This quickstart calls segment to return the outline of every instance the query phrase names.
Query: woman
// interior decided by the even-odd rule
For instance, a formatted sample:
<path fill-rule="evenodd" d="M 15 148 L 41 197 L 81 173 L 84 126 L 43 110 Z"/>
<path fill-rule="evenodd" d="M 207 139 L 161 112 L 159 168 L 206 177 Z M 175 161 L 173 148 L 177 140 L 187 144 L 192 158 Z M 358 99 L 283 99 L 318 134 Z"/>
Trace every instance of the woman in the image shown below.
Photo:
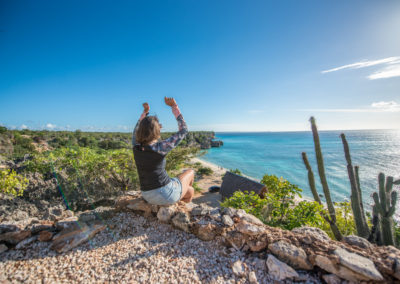
<path fill-rule="evenodd" d="M 188 132 L 186 124 L 174 99 L 165 97 L 165 102 L 171 109 L 178 123 L 179 131 L 165 140 L 159 141 L 161 126 L 156 116 L 148 116 L 150 108 L 147 102 L 143 104 L 144 109 L 134 129 L 133 134 L 132 141 L 134 156 L 139 176 L 142 197 L 151 204 L 160 205 L 168 205 L 173 204 L 181 200 L 188 203 L 191 202 L 194 192 L 192 185 L 194 180 L 194 170 L 187 170 L 175 178 L 170 178 L 165 169 L 166 162 L 165 158 L 168 153 L 179 144 Z"/>

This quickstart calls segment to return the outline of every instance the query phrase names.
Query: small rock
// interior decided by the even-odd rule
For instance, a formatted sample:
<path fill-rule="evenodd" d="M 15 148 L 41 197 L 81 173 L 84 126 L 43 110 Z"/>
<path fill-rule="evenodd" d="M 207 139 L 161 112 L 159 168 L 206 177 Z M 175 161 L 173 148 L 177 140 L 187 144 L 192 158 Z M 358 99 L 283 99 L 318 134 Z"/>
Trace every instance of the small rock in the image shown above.
<path fill-rule="evenodd" d="M 184 212 L 178 212 L 172 219 L 172 223 L 173 223 L 175 227 L 189 233 L 190 219 L 188 214 Z"/>
<path fill-rule="evenodd" d="M 17 249 L 17 250 L 25 248 L 30 244 L 38 239 L 38 236 L 36 235 L 37 236 L 33 236 L 24 240 L 20 242 L 16 245 L 15 249 Z"/>
<path fill-rule="evenodd" d="M 278 241 L 269 246 L 270 251 L 282 261 L 290 265 L 296 269 L 312 270 L 313 266 L 309 262 L 306 254 L 302 248 L 294 246 L 295 245 L 290 244 L 285 241 Z"/>
<path fill-rule="evenodd" d="M 39 234 L 38 240 L 42 242 L 47 242 L 51 240 L 53 236 L 53 233 L 48 231 L 41 231 Z"/>
<path fill-rule="evenodd" d="M 357 254 L 348 252 L 347 250 L 341 248 L 337 248 L 333 253 L 338 256 L 340 264 L 358 273 L 367 277 L 371 280 L 380 281 L 384 279 L 383 277 L 376 268 L 373 262 L 370 260 Z"/>
<path fill-rule="evenodd" d="M 236 225 L 236 229 L 240 232 L 247 235 L 253 236 L 258 235 L 264 232 L 265 230 L 263 227 L 257 226 L 253 224 L 243 220 L 242 220 Z"/>
<path fill-rule="evenodd" d="M 238 210 L 238 214 L 237 214 L 240 219 L 253 224 L 263 226 L 264 224 L 261 220 L 254 216 L 245 212 L 243 209 L 239 209 L 241 210 Z"/>
<path fill-rule="evenodd" d="M 253 271 L 252 271 L 249 273 L 249 277 L 248 278 L 250 283 L 253 284 L 257 284 L 259 283 L 257 279 L 256 273 Z"/>
<path fill-rule="evenodd" d="M 233 273 L 237 276 L 239 277 L 243 277 L 245 272 L 245 269 L 243 263 L 239 260 L 237 260 L 237 261 L 233 263 L 232 268 Z"/>
<path fill-rule="evenodd" d="M 345 236 L 343 239 L 344 242 L 349 244 L 353 246 L 355 246 L 366 249 L 372 249 L 373 247 L 373 246 L 369 241 L 364 238 L 358 236 L 352 235 L 348 235 L 350 236 Z"/>
<path fill-rule="evenodd" d="M 225 207 L 226 208 L 223 208 L 222 212 L 224 215 L 228 215 L 232 220 L 236 215 L 236 211 L 238 210 L 230 207 Z"/>
<path fill-rule="evenodd" d="M 8 247 L 4 244 L 0 244 L 0 253 L 2 253 L 8 250 Z"/>
<path fill-rule="evenodd" d="M 227 226 L 230 227 L 234 225 L 234 223 L 232 219 L 229 215 L 223 215 L 222 218 L 222 223 Z"/>
<path fill-rule="evenodd" d="M 70 210 L 65 210 L 64 213 L 66 217 L 73 217 L 74 216 L 74 212 Z"/>
<path fill-rule="evenodd" d="M 158 220 L 162 221 L 160 222 L 168 223 L 171 219 L 175 213 L 177 209 L 175 206 L 170 206 L 166 207 L 161 207 L 158 212 L 157 215 Z"/>
<path fill-rule="evenodd" d="M 0 235 L 0 241 L 3 241 L 13 245 L 15 245 L 27 238 L 31 236 L 31 231 L 29 230 L 25 230 L 21 231 L 11 232 L 5 233 Z"/>
<path fill-rule="evenodd" d="M 252 252 L 259 252 L 265 249 L 268 245 L 268 240 L 265 234 L 263 236 L 248 240 L 246 243 L 249 247 Z"/>
<path fill-rule="evenodd" d="M 147 203 L 144 199 L 140 198 L 136 199 L 134 199 L 129 201 L 126 207 L 129 209 L 137 211 L 141 211 L 145 213 L 146 215 L 150 216 L 152 211 L 152 209 L 151 204 Z"/>
<path fill-rule="evenodd" d="M 291 279 L 299 277 L 299 274 L 291 267 L 286 264 L 286 263 L 282 262 L 276 258 L 272 255 L 268 255 L 268 258 L 266 263 L 267 265 L 268 271 L 272 278 L 273 278 L 278 281 L 282 281 L 286 279 Z"/>
<path fill-rule="evenodd" d="M 323 280 L 328 284 L 341 284 L 342 282 L 340 278 L 334 274 L 326 274 L 322 276 Z"/>
<path fill-rule="evenodd" d="M 212 207 L 211 207 L 206 204 L 202 203 L 192 209 L 191 214 L 193 216 L 204 216 L 208 214 L 212 211 Z"/>
<path fill-rule="evenodd" d="M 199 206 L 198 205 L 192 202 L 188 202 L 190 203 L 185 203 L 186 210 L 187 209 L 190 213 L 195 207 Z"/>

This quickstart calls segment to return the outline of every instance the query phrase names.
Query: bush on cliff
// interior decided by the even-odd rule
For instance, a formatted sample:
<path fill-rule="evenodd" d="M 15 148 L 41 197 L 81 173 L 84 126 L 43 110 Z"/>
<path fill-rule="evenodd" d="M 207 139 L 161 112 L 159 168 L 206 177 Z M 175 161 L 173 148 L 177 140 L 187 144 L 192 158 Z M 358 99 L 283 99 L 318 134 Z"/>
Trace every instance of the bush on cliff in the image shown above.
<path fill-rule="evenodd" d="M 0 170 L 0 190 L 1 192 L 15 196 L 21 196 L 28 185 L 28 181 L 24 176 L 17 174 L 14 170 L 10 170 L 6 169 L 4 170 Z"/>

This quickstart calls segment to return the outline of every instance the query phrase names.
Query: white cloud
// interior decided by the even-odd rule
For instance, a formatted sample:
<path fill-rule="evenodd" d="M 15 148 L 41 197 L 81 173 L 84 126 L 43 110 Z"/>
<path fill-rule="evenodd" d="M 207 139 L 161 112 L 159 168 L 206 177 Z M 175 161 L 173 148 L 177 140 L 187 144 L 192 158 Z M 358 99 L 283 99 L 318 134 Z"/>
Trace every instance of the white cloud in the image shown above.
<path fill-rule="evenodd" d="M 386 102 L 385 101 L 381 101 L 379 102 L 373 102 L 370 106 L 370 107 L 363 108 L 359 108 L 337 109 L 301 109 L 298 111 L 324 112 L 332 112 L 353 113 L 371 113 L 392 112 L 400 112 L 400 104 L 394 101 L 390 101 Z"/>
<path fill-rule="evenodd" d="M 375 60 L 365 60 L 358 62 L 346 65 L 322 71 L 320 73 L 328 73 L 337 71 L 345 69 L 357 69 L 374 66 L 381 65 L 385 65 L 373 73 L 366 77 L 371 80 L 389 78 L 396 77 L 400 77 L 400 57 L 396 56 L 391 57 Z"/>
<path fill-rule="evenodd" d="M 47 123 L 46 126 L 46 128 L 51 129 L 57 128 L 55 127 L 57 126 L 51 123 Z"/>
<path fill-rule="evenodd" d="M 383 64 L 388 64 L 399 63 L 400 61 L 400 57 L 389 57 L 387 58 L 375 60 L 365 60 L 358 62 L 338 67 L 327 70 L 322 71 L 321 73 L 327 73 L 341 70 L 346 69 L 356 69 L 368 67 Z"/>
<path fill-rule="evenodd" d="M 23 124 L 19 127 L 22 129 L 28 129 L 28 126 L 24 124 Z"/>
<path fill-rule="evenodd" d="M 387 78 L 396 77 L 400 77 L 400 64 L 393 64 L 379 70 L 372 74 L 368 76 L 366 77 L 371 80 Z"/>

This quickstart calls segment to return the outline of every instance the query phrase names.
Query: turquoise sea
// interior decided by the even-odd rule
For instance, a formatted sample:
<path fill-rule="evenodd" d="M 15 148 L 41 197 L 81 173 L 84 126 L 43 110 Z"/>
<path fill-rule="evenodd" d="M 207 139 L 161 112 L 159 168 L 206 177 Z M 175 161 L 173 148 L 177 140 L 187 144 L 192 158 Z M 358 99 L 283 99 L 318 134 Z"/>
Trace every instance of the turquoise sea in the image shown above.
<path fill-rule="evenodd" d="M 210 149 L 201 159 L 208 161 L 225 168 L 230 169 L 238 168 L 246 175 L 260 180 L 265 173 L 281 176 L 303 189 L 303 196 L 313 198 L 308 184 L 307 173 L 301 157 L 301 152 L 306 151 L 314 172 L 319 192 L 322 193 L 316 164 L 313 140 L 311 131 L 306 132 L 274 132 L 252 133 L 216 133 L 216 138 L 224 141 L 224 146 Z M 354 130 L 350 131 L 320 131 L 320 140 L 325 164 L 326 172 L 332 195 L 334 201 L 349 200 L 350 188 L 343 148 L 340 136 L 342 132 L 346 135 L 350 148 L 353 165 L 360 165 L 360 176 L 364 202 L 368 206 L 371 202 L 371 193 L 377 190 L 377 178 L 380 171 L 400 179 L 400 130 Z"/>

